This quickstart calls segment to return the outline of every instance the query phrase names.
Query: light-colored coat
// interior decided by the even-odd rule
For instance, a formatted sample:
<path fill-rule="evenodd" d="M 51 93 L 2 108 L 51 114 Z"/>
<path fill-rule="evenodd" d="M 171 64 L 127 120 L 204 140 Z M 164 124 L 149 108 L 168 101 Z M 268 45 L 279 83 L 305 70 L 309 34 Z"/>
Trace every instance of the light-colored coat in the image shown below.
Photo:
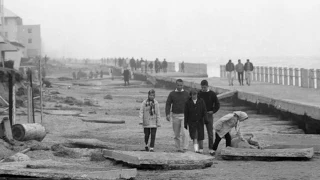
<path fill-rule="evenodd" d="M 240 130 L 239 122 L 238 118 L 234 116 L 234 113 L 230 113 L 222 117 L 213 124 L 213 127 L 218 135 L 222 138 L 223 137 L 234 128 L 235 128 L 236 131 L 238 136 L 242 138 Z"/>
<path fill-rule="evenodd" d="M 155 114 L 151 116 L 149 112 L 150 110 L 150 106 L 147 106 L 146 108 L 146 104 L 147 100 L 144 100 L 141 105 L 139 113 L 139 116 L 141 120 L 141 122 L 144 128 L 155 128 L 160 126 L 160 112 L 159 103 L 155 100 L 154 99 L 155 109 Z"/>

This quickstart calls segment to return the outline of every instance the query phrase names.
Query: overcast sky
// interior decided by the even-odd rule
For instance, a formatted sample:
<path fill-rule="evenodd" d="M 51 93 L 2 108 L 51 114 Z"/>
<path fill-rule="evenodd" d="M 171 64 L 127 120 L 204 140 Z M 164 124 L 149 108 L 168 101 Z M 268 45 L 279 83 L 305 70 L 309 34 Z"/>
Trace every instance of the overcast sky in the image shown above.
<path fill-rule="evenodd" d="M 5 7 L 13 11 L 23 19 L 24 24 L 41 24 L 44 53 L 52 57 L 61 56 L 83 58 L 120 57 L 144 57 L 152 59 L 156 58 L 185 57 L 207 57 L 268 56 L 320 56 L 320 1 L 316 0 L 236 0 L 232 1 L 212 0 L 193 1 L 185 0 L 67 0 L 4 0 Z"/>

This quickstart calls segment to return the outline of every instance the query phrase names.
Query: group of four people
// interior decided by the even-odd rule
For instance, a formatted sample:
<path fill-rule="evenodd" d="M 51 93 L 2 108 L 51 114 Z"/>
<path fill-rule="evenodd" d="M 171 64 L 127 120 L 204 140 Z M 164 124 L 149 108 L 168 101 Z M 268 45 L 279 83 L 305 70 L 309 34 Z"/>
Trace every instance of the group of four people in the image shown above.
<path fill-rule="evenodd" d="M 207 80 L 201 80 L 201 91 L 192 88 L 190 92 L 185 91 L 183 87 L 183 80 L 179 78 L 176 82 L 176 89 L 170 93 L 167 99 L 165 112 L 167 121 L 172 121 L 172 125 L 174 134 L 175 147 L 177 151 L 184 152 L 188 150 L 189 146 L 189 135 L 193 142 L 194 151 L 198 153 L 203 153 L 204 127 L 206 127 L 208 138 L 209 154 L 214 156 L 222 137 L 226 137 L 226 145 L 231 146 L 231 139 L 230 132 L 232 128 L 236 128 L 238 135 L 243 139 L 240 132 L 239 123 L 249 118 L 245 112 L 237 111 L 224 116 L 215 122 L 213 116 L 220 108 L 220 104 L 218 99 L 216 93 L 209 89 L 208 82 Z M 155 99 L 155 92 L 153 89 L 148 92 L 148 98 L 142 102 L 140 109 L 139 117 L 142 119 L 140 123 L 144 126 L 145 142 L 145 150 L 150 151 L 154 151 L 155 140 L 157 127 L 160 127 L 160 111 L 159 104 Z M 148 143 L 151 134 L 151 139 L 150 146 Z"/>

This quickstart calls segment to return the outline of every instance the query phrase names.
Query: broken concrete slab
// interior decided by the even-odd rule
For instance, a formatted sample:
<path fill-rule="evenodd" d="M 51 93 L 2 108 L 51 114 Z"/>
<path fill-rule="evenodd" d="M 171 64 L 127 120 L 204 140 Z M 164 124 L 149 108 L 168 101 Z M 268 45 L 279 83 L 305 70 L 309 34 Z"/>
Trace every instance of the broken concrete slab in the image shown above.
<path fill-rule="evenodd" d="M 43 178 L 69 179 L 90 180 L 103 180 L 108 179 L 112 180 L 117 179 L 131 179 L 137 177 L 137 169 L 117 169 L 95 168 L 89 167 L 75 163 L 67 163 L 59 162 L 51 160 L 40 160 L 36 161 L 15 162 L 9 163 L 0 163 L 0 174 L 4 175 L 17 176 L 23 176 Z"/>
<path fill-rule="evenodd" d="M 223 159 L 230 160 L 269 160 L 267 161 L 274 160 L 309 160 L 313 157 L 314 153 L 314 152 L 313 148 L 297 149 L 292 149 L 294 148 L 288 149 L 254 149 L 240 148 L 226 147 L 221 150 L 221 155 Z"/>
<path fill-rule="evenodd" d="M 320 153 L 320 136 L 316 134 L 281 134 L 253 133 L 243 133 L 243 136 L 251 136 L 254 141 L 259 142 L 260 147 L 263 149 L 275 149 L 296 148 L 308 148 L 313 147 L 314 149 L 314 153 Z"/>
<path fill-rule="evenodd" d="M 221 100 L 225 98 L 228 98 L 234 96 L 237 92 L 237 90 L 232 90 L 234 91 L 225 92 L 217 95 L 217 97 L 220 101 Z"/>
<path fill-rule="evenodd" d="M 131 166 L 143 169 L 201 169 L 206 167 L 210 167 L 213 163 L 214 157 L 195 153 L 194 152 L 178 153 L 157 152 L 135 151 L 129 151 L 107 150 L 103 150 L 103 153 L 106 158 L 109 158 L 117 161 L 121 161 Z"/>

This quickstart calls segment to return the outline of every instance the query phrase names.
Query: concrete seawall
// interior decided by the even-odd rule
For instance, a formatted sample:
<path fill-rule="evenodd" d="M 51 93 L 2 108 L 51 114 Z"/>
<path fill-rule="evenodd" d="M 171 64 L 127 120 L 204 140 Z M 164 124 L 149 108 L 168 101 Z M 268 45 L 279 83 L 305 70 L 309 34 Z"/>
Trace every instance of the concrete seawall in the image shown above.
<path fill-rule="evenodd" d="M 245 103 L 256 108 L 257 112 L 271 112 L 275 113 L 284 118 L 290 120 L 297 122 L 301 129 L 303 129 L 307 133 L 320 134 L 320 107 L 313 104 L 308 104 L 290 100 L 286 99 L 280 99 L 260 94 L 259 93 L 247 92 L 243 90 L 237 90 L 238 92 L 234 100 L 238 103 Z M 176 87 L 175 83 L 177 78 L 156 76 L 155 78 L 157 86 L 163 86 L 174 89 Z M 191 80 L 184 80 L 184 85 L 186 89 L 194 88 L 199 89 L 201 88 L 200 84 L 195 82 Z M 230 88 L 226 88 L 217 86 L 210 86 L 210 88 L 218 94 L 226 92 L 231 90 Z M 145 75 L 139 73 L 134 77 L 138 80 L 146 80 Z"/>

